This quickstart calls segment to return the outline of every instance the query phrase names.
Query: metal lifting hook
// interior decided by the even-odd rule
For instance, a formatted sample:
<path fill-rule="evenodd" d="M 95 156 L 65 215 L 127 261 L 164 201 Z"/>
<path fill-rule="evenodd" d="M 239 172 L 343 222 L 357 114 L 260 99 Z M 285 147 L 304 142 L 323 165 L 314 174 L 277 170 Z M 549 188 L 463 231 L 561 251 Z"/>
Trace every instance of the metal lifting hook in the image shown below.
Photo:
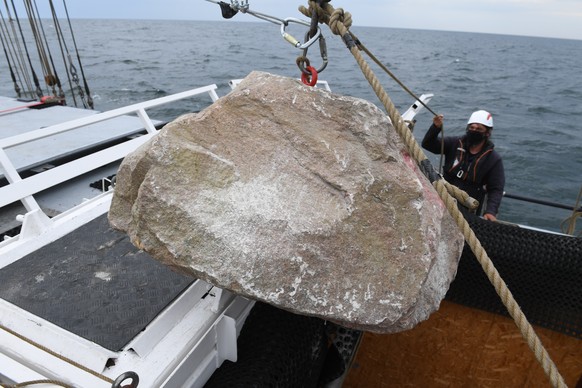
<path fill-rule="evenodd" d="M 324 36 L 320 35 L 319 39 L 319 43 L 320 53 L 322 60 L 322 64 L 317 70 L 318 73 L 322 72 L 326 68 L 328 63 L 327 48 L 326 42 Z M 296 62 L 300 70 L 305 74 L 309 75 L 310 71 L 306 68 L 310 67 L 309 59 L 307 57 L 308 48 L 304 48 L 302 56 L 298 57 Z M 309 32 L 306 35 L 306 40 L 307 40 Z"/>

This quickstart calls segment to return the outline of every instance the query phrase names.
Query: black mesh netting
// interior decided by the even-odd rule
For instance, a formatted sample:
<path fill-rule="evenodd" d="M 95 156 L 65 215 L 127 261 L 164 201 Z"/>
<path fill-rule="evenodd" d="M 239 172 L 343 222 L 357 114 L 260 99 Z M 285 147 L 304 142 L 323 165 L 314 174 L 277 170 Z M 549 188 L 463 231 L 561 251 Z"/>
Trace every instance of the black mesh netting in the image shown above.
<path fill-rule="evenodd" d="M 467 220 L 528 319 L 533 324 L 582 339 L 582 239 L 525 229 L 510 225 L 486 221 L 470 215 Z M 469 247 L 465 245 L 456 277 L 445 299 L 464 305 L 508 316 L 507 311 Z"/>
<path fill-rule="evenodd" d="M 238 359 L 236 363 L 225 361 L 206 384 L 205 388 L 216 387 L 317 387 L 320 373 L 323 366 L 328 347 L 325 323 L 323 320 L 293 314 L 262 303 L 257 302 L 251 311 L 244 325 L 238 340 Z"/>

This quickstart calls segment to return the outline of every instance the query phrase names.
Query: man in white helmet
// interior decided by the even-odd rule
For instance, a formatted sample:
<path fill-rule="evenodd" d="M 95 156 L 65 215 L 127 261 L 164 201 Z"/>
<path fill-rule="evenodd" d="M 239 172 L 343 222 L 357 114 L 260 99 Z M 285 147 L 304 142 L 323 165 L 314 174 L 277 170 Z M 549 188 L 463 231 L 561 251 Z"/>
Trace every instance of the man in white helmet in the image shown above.
<path fill-rule="evenodd" d="M 484 199 L 487 193 L 487 203 L 483 213 L 485 219 L 495 221 L 503 194 L 505 179 L 503 164 L 501 157 L 494 149 L 494 145 L 490 140 L 491 133 L 493 128 L 493 120 L 490 112 L 480 110 L 472 113 L 468 121 L 465 135 L 458 137 L 445 137 L 443 153 L 445 157 L 443 176 L 447 181 L 465 191 L 472 197 L 478 200 L 481 204 L 477 212 L 481 214 Z M 429 151 L 436 154 L 441 154 L 441 144 L 442 139 L 438 136 L 442 129 L 443 123 L 443 115 L 433 117 L 433 123 L 422 140 L 422 146 Z"/>

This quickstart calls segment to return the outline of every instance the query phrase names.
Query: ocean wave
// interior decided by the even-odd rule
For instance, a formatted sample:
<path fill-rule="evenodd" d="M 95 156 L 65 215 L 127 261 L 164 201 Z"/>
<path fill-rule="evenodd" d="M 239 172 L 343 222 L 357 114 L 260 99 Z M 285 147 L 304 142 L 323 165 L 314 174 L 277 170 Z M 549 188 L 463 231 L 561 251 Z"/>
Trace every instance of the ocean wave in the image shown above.
<path fill-rule="evenodd" d="M 566 88 L 567 89 L 558 90 L 556 94 L 563 97 L 569 98 L 573 98 L 578 99 L 582 98 L 582 90 L 578 89 Z"/>
<path fill-rule="evenodd" d="M 541 106 L 537 105 L 539 106 L 532 106 L 527 108 L 527 112 L 529 113 L 540 114 L 548 114 L 559 113 L 553 107 L 549 106 Z"/>

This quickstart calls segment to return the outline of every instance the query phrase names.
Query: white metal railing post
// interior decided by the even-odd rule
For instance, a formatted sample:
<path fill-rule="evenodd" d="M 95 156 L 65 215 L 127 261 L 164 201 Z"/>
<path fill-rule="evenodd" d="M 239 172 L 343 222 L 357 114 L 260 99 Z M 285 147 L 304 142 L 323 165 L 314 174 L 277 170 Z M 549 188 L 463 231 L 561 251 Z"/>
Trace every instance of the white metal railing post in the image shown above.
<path fill-rule="evenodd" d="M 0 166 L 4 172 L 4 174 L 10 185 L 11 184 L 23 180 L 19 174 L 14 166 L 11 162 L 6 153 L 4 149 L 0 148 Z M 26 196 L 21 199 L 21 201 L 25 207 L 28 212 L 35 210 L 40 210 L 40 207 L 36 201 L 32 196 Z"/>
<path fill-rule="evenodd" d="M 208 92 L 213 102 L 216 102 L 219 98 L 218 94 L 216 93 L 215 89 L 209 89 Z"/>
<path fill-rule="evenodd" d="M 149 116 L 146 112 L 144 108 L 140 108 L 137 112 L 139 118 L 146 129 L 148 133 L 153 134 L 157 131 L 154 125 Z"/>

